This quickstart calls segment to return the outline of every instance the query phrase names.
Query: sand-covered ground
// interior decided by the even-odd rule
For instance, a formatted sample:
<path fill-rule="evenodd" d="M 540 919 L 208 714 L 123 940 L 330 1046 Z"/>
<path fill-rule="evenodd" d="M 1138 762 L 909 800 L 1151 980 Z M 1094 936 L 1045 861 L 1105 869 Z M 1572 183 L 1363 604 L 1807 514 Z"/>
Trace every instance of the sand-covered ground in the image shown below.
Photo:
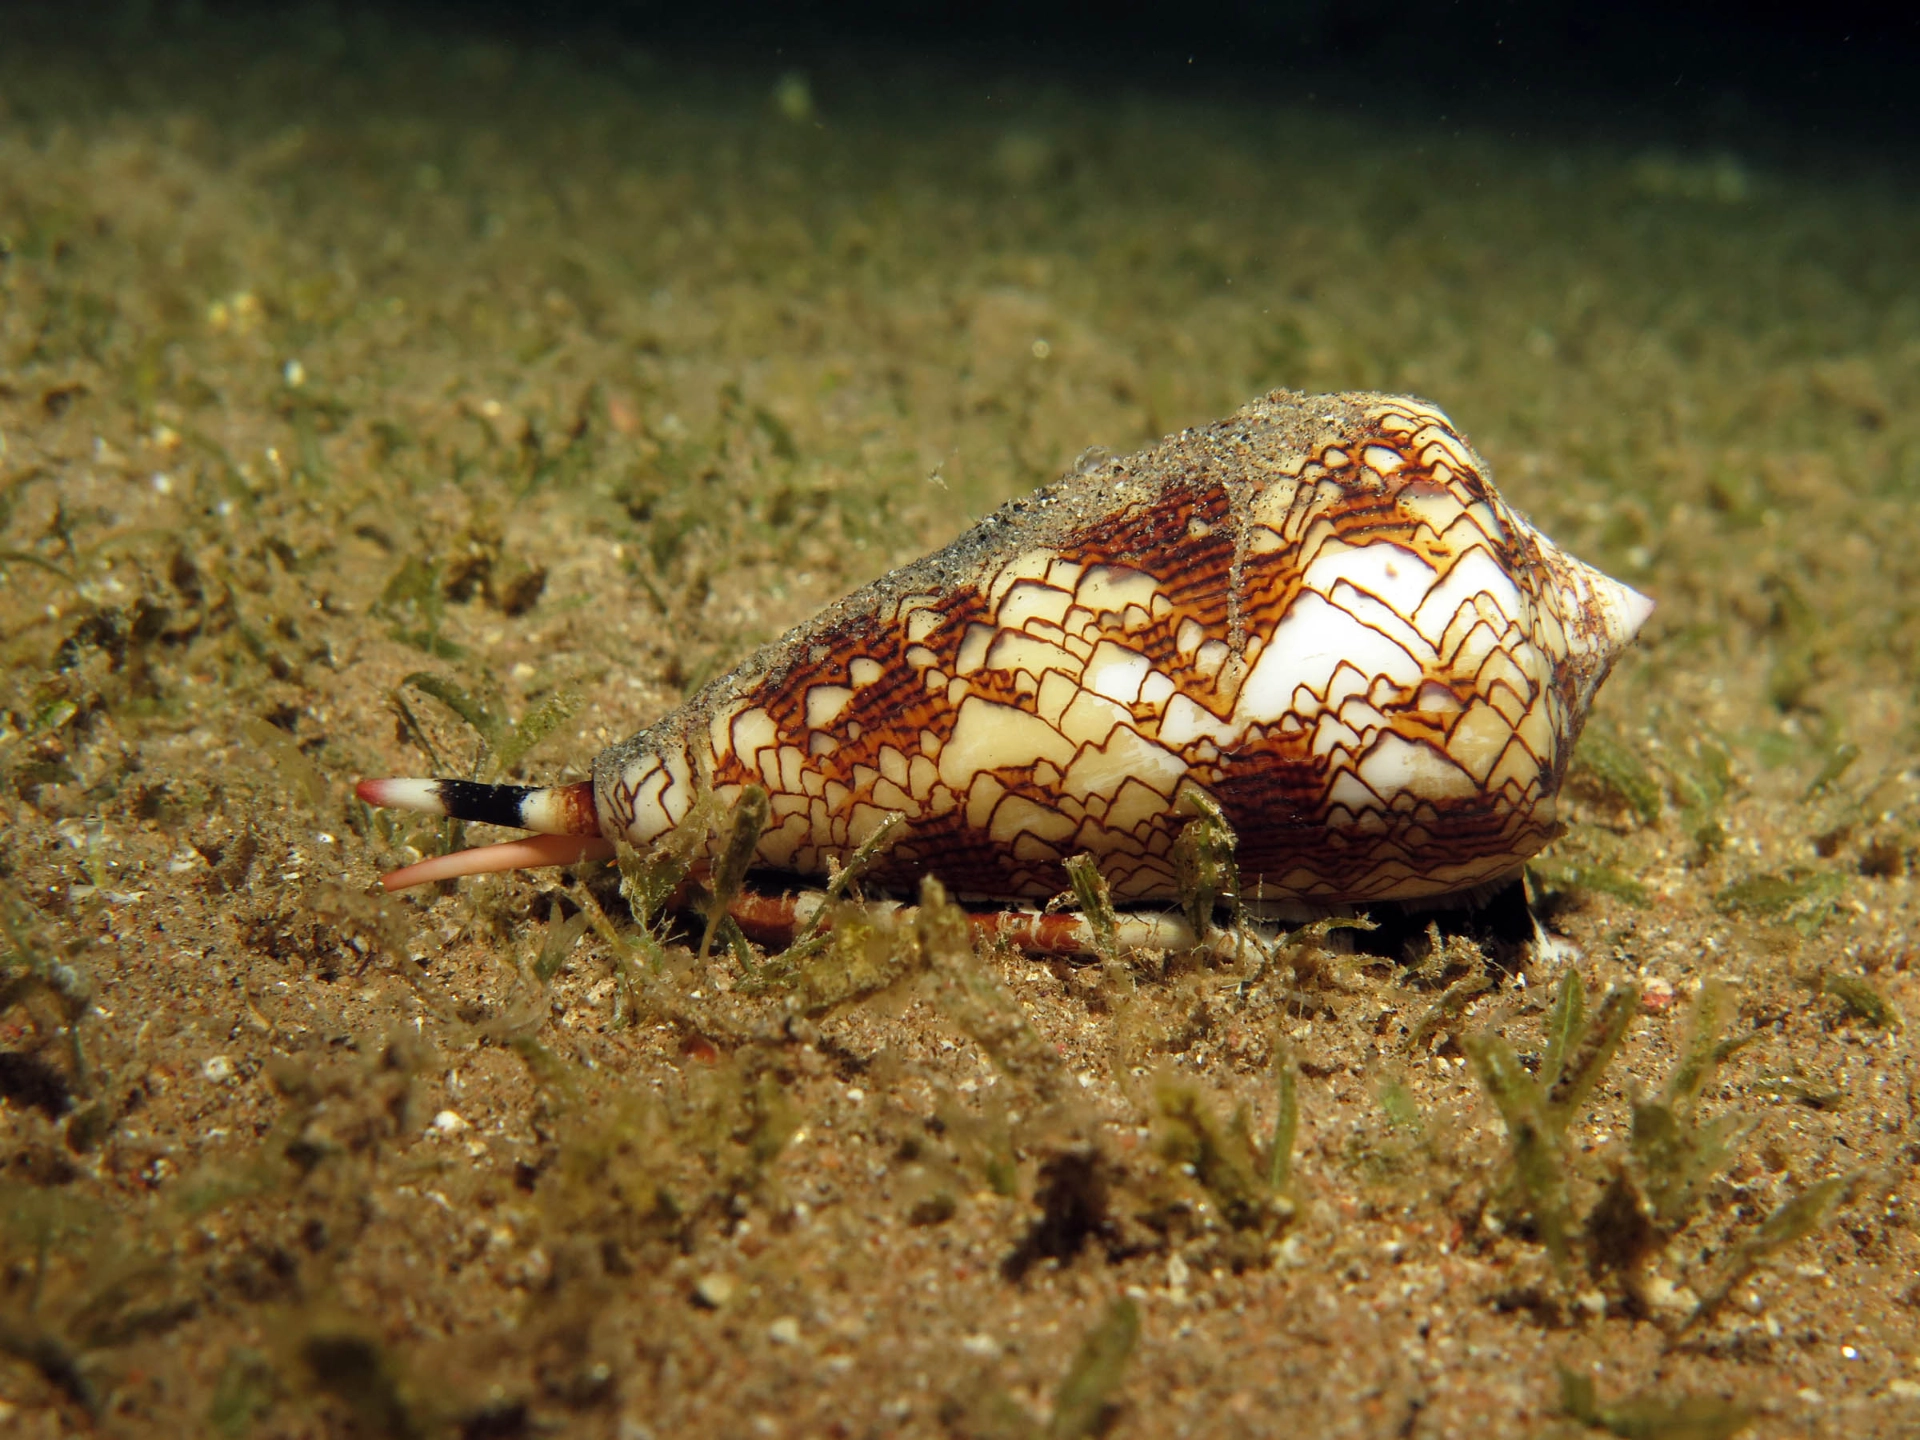
<path fill-rule="evenodd" d="M 799 74 L 633 50 L 547 51 L 309 19 L 269 39 L 143 34 L 0 44 L 0 997 L 0 1434 L 478 1436 L 1576 1436 L 1886 1437 L 1920 1431 L 1920 1236 L 1914 1235 L 1915 773 L 1920 586 L 1920 202 L 1871 163 L 1810 151 L 1701 151 L 1384 120 L 1302 92 L 1204 105 L 1086 84 L 848 62 Z M 1305 937 L 1264 962 L 1153 956 L 1083 968 L 857 936 L 795 984 L 643 939 L 605 876 L 539 872 L 375 899 L 377 873 L 456 838 L 352 801 L 355 777 L 481 765 L 482 736 L 409 676 L 483 701 L 496 744 L 513 718 L 568 715 L 517 767 L 561 779 L 763 641 L 1099 447 L 1125 451 L 1276 387 L 1413 390 L 1446 406 L 1543 530 L 1660 602 L 1596 708 L 1561 839 L 1534 867 L 1540 909 L 1572 949 L 1590 1024 L 1632 1022 L 1582 1097 L 1564 964 L 1483 979 L 1470 945 L 1346 956 Z"/>

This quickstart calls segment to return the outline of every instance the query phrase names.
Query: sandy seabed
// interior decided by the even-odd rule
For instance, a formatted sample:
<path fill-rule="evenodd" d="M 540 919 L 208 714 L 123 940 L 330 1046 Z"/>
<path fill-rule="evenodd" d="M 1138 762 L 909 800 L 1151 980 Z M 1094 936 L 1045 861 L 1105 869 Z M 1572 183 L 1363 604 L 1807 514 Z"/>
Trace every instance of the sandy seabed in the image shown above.
<path fill-rule="evenodd" d="M 588 57 L 313 21 L 270 40 L 127 38 L 0 50 L 0 1408 L 9 1434 L 991 1436 L 1910 1435 L 1920 1426 L 1912 1048 L 1900 1012 L 1916 1012 L 1913 852 L 1920 600 L 1920 204 L 1865 162 L 1776 161 L 1365 119 L 1304 94 L 1200 105 L 1128 91 L 850 64 L 809 76 L 614 50 Z M 1568 832 L 1533 868 L 1539 906 L 1576 955 L 1589 1027 L 1568 1043 L 1566 969 L 1541 965 L 1483 985 L 1477 954 L 1459 942 L 1386 956 L 1332 952 L 1311 938 L 1264 962 L 1145 957 L 1077 968 L 993 952 L 916 960 L 910 935 L 850 933 L 799 985 L 772 983 L 732 955 L 649 954 L 605 876 L 535 873 L 376 899 L 373 877 L 457 837 L 372 814 L 349 798 L 354 777 L 444 767 L 466 774 L 509 717 L 568 717 L 517 763 L 521 774 L 559 780 L 695 684 L 1093 448 L 1126 451 L 1274 387 L 1416 391 L 1443 404 L 1492 462 L 1505 495 L 1574 552 L 1658 598 L 1651 626 L 1600 697 L 1567 804 Z M 1640 986 L 1623 1042 L 1588 1094 L 1548 1087 L 1589 1054 L 1608 987 Z M 427 673 L 486 706 L 477 729 L 408 678 Z M 1473 1057 L 1504 1036 L 1521 1077 L 1484 1085 Z"/>

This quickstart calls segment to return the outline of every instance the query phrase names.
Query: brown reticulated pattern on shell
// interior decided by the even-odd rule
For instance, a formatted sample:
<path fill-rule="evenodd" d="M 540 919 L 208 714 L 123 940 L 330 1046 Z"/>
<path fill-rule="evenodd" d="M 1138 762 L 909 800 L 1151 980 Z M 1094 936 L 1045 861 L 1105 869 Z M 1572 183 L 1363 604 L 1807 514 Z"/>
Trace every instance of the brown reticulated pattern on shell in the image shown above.
<path fill-rule="evenodd" d="M 1595 689 L 1650 603 L 1561 552 L 1498 499 L 1480 459 L 1437 408 L 1408 396 L 1271 394 L 1220 422 L 1073 475 L 1002 509 L 946 548 L 852 595 L 705 689 L 657 725 L 601 756 L 595 778 L 603 825 L 645 845 L 683 816 L 702 782 L 724 800 L 752 781 L 770 791 L 771 817 L 758 857 L 767 868 L 818 878 L 896 812 L 908 825 L 872 878 L 883 887 L 935 872 L 961 895 L 1040 899 L 1068 888 L 1061 861 L 1081 851 L 1095 856 L 1117 900 L 1173 898 L 1172 842 L 1194 813 L 1181 791 L 1198 786 L 1216 799 L 1237 833 L 1245 893 L 1321 905 L 1416 898 L 1467 889 L 1507 873 L 1555 834 L 1554 799 Z"/>

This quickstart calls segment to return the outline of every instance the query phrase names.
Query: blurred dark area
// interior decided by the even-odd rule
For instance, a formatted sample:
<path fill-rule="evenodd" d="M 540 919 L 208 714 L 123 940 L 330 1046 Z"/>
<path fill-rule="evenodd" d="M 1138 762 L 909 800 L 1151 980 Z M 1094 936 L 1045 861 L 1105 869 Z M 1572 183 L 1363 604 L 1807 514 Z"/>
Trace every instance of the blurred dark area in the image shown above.
<path fill-rule="evenodd" d="M 682 0 L 317 0 L 292 5 L 195 0 L 7 0 L 12 43 L 252 42 L 329 25 L 434 32 L 447 38 L 564 49 L 586 63 L 641 48 L 703 66 L 854 72 L 878 86 L 922 71 L 978 76 L 984 89 L 1003 77 L 1064 84 L 1087 93 L 1108 87 L 1211 101 L 1292 100 L 1431 123 L 1487 126 L 1517 134 L 1617 131 L 1621 140 L 1777 150 L 1801 145 L 1881 156 L 1909 153 L 1920 138 L 1920 6 L 1864 3 L 1525 3 L 1521 0 L 1179 0 L 1175 3 L 1038 3 L 1028 0 L 885 4 L 883 0 L 757 0 L 753 3 L 689 4 Z"/>

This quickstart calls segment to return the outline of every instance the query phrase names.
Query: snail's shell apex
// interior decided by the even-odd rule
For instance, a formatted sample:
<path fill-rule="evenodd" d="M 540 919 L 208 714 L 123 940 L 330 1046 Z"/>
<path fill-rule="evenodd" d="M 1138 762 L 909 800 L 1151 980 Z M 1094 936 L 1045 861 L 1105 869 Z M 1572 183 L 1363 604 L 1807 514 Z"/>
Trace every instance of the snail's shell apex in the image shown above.
<path fill-rule="evenodd" d="M 1041 899 L 1068 888 L 1061 862 L 1082 851 L 1095 857 L 1117 900 L 1174 899 L 1173 841 L 1194 813 L 1183 791 L 1211 794 L 1237 832 L 1243 889 L 1250 897 L 1328 905 L 1416 899 L 1472 888 L 1508 873 L 1555 834 L 1555 798 L 1596 688 L 1652 608 L 1650 601 L 1562 552 L 1499 500 L 1484 462 L 1437 407 L 1407 396 L 1276 392 L 1213 424 L 1080 471 L 1002 508 L 948 546 L 838 602 L 595 763 L 595 794 L 603 831 L 645 846 L 678 822 L 706 782 L 723 802 L 749 782 L 767 787 L 772 811 L 758 861 L 798 876 L 822 877 L 894 813 L 907 822 L 872 881 L 904 887 L 931 871 L 964 896 Z"/>

